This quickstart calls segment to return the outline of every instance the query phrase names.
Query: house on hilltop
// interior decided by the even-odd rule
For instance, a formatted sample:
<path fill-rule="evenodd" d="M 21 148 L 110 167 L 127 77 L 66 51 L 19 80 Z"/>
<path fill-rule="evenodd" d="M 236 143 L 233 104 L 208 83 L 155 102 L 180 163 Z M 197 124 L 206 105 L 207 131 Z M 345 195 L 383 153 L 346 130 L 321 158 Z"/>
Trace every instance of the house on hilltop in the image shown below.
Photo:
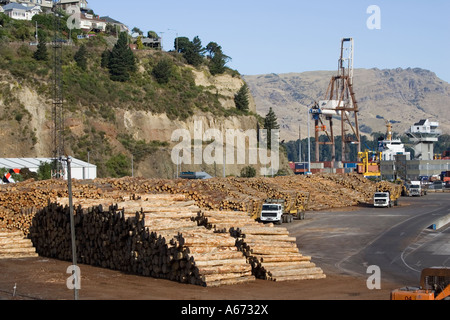
<path fill-rule="evenodd" d="M 100 17 L 100 19 L 106 21 L 106 23 L 112 25 L 115 29 L 116 30 L 120 32 L 124 32 L 129 33 L 130 31 L 129 27 L 127 26 L 121 22 L 114 19 L 108 16 L 102 16 L 104 17 Z"/>
<path fill-rule="evenodd" d="M 39 6 L 43 12 L 47 12 L 52 10 L 53 6 L 53 1 L 51 0 L 0 0 L 0 5 L 6 5 L 11 3 L 22 4 L 28 7 L 34 7 Z M 0 10 L 0 12 L 4 12 L 2 11 Z"/>
<path fill-rule="evenodd" d="M 105 32 L 107 23 L 106 21 L 101 19 L 97 16 L 92 14 L 85 13 L 81 13 L 81 18 L 80 20 L 81 24 L 80 29 L 86 32 L 92 32 L 90 31 L 99 32 Z"/>
<path fill-rule="evenodd" d="M 69 8 L 74 6 L 80 8 L 80 11 L 87 11 L 88 9 L 88 2 L 85 0 L 60 0 L 55 4 L 57 8 L 61 9 L 67 12 L 67 11 Z"/>
<path fill-rule="evenodd" d="M 3 13 L 13 19 L 18 20 L 26 20 L 31 21 L 33 16 L 42 12 L 41 7 L 39 6 L 28 6 L 17 3 L 10 3 L 4 6 L 3 7 Z"/>
<path fill-rule="evenodd" d="M 150 48 L 154 49 L 161 50 L 162 46 L 162 41 L 161 37 L 154 38 L 150 38 L 148 37 L 146 38 L 142 38 L 141 40 L 143 45 Z"/>

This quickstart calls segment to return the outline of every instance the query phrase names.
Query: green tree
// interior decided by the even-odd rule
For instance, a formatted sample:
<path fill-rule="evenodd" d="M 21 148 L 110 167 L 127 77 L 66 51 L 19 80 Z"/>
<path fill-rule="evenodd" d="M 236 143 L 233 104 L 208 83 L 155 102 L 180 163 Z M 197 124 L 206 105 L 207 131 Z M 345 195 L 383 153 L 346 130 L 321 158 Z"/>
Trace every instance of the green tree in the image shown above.
<path fill-rule="evenodd" d="M 194 50 L 198 55 L 203 56 L 204 53 L 206 49 L 204 48 L 203 47 L 200 39 L 197 35 L 196 37 L 194 37 L 192 41 L 192 45 Z"/>
<path fill-rule="evenodd" d="M 51 179 L 52 164 L 47 162 L 41 162 L 37 172 L 38 180 L 47 180 Z"/>
<path fill-rule="evenodd" d="M 122 32 L 116 44 L 113 48 L 109 57 L 108 65 L 110 72 L 110 76 L 111 80 L 115 81 L 124 82 L 129 81 L 131 73 L 136 71 L 136 60 L 134 55 L 131 49 L 128 45 L 128 37 L 126 32 Z"/>
<path fill-rule="evenodd" d="M 105 29 L 105 33 L 109 35 L 117 35 L 117 30 L 116 26 L 112 25 L 114 24 L 108 23 L 107 24 Z"/>
<path fill-rule="evenodd" d="M 280 127 L 278 123 L 278 120 L 272 108 L 272 106 L 264 119 L 264 127 L 267 131 L 267 145 L 268 149 L 271 149 L 271 136 L 272 130 L 278 130 Z"/>
<path fill-rule="evenodd" d="M 13 18 L 11 18 L 7 15 L 3 13 L 0 13 L 0 26 L 2 27 L 6 27 L 10 22 L 11 24 L 12 19 Z"/>
<path fill-rule="evenodd" d="M 226 69 L 226 64 L 231 58 L 224 54 L 221 46 L 214 42 L 211 42 L 207 45 L 205 50 L 209 53 L 209 56 L 208 56 L 210 60 L 209 64 L 209 68 L 212 75 L 215 75 L 224 73 Z"/>
<path fill-rule="evenodd" d="M 185 53 L 187 49 L 191 44 L 189 38 L 185 37 L 177 37 L 174 41 L 174 47 L 178 53 Z"/>
<path fill-rule="evenodd" d="M 170 60 L 166 59 L 162 59 L 164 60 L 159 61 L 157 65 L 153 68 L 152 73 L 158 83 L 163 84 L 165 84 L 169 82 L 171 75 L 172 77 L 173 64 Z"/>
<path fill-rule="evenodd" d="M 74 59 L 79 67 L 83 70 L 86 70 L 87 68 L 87 52 L 86 47 L 84 44 L 80 46 L 79 50 L 75 53 L 74 58 Z"/>
<path fill-rule="evenodd" d="M 113 156 L 106 162 L 106 166 L 109 177 L 114 178 L 118 178 L 131 175 L 130 172 L 131 164 L 129 158 L 123 154 L 120 154 Z"/>
<path fill-rule="evenodd" d="M 205 49 L 207 53 L 208 53 L 210 58 L 212 58 L 216 52 L 217 52 L 222 49 L 221 48 L 216 42 L 209 42 Z"/>
<path fill-rule="evenodd" d="M 179 53 L 182 53 L 188 64 L 192 65 L 196 67 L 200 66 L 203 61 L 203 54 L 205 50 L 202 46 L 200 38 L 197 36 L 191 41 L 185 37 L 179 37 L 175 39 L 175 47 Z"/>
<path fill-rule="evenodd" d="M 158 34 L 154 31 L 148 31 L 147 33 L 147 37 L 150 38 L 155 39 L 159 38 Z"/>
<path fill-rule="evenodd" d="M 132 33 L 136 33 L 142 36 L 143 35 L 143 31 L 137 27 L 135 27 L 132 29 Z"/>
<path fill-rule="evenodd" d="M 144 46 L 142 40 L 142 36 L 138 36 L 137 40 L 136 41 L 136 45 L 138 50 L 143 50 L 144 48 Z"/>
<path fill-rule="evenodd" d="M 22 41 L 23 42 L 30 39 L 31 35 L 29 28 L 26 25 L 22 24 L 21 25 L 14 29 L 13 30 L 13 34 L 17 39 Z"/>
<path fill-rule="evenodd" d="M 34 59 L 40 61 L 46 61 L 48 58 L 47 44 L 46 39 L 41 37 L 38 44 L 37 49 L 34 54 Z"/>
<path fill-rule="evenodd" d="M 247 84 L 244 84 L 237 93 L 234 98 L 235 104 L 237 109 L 243 111 L 248 111 L 249 107 L 248 88 Z"/>
<path fill-rule="evenodd" d="M 256 169 L 254 167 L 250 166 L 247 166 L 243 168 L 240 173 L 240 177 L 247 178 L 251 178 L 256 176 Z"/>

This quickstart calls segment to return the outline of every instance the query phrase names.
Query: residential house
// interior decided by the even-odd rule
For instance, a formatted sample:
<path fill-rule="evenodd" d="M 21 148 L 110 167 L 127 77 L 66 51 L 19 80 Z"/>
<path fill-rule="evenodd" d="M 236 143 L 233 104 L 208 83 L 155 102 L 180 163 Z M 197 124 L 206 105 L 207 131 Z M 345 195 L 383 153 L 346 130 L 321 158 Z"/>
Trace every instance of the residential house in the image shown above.
<path fill-rule="evenodd" d="M 162 45 L 162 41 L 161 37 L 157 37 L 159 38 L 142 38 L 141 40 L 144 46 L 155 49 L 161 50 Z"/>
<path fill-rule="evenodd" d="M 129 33 L 130 31 L 130 29 L 124 24 L 108 16 L 100 17 L 100 19 L 104 20 L 108 24 L 112 25 L 114 27 L 120 32 L 124 32 Z"/>
<path fill-rule="evenodd" d="M 0 13 L 4 13 L 4 11 L 3 7 L 0 6 Z"/>
<path fill-rule="evenodd" d="M 56 3 L 56 7 L 59 8 L 60 8 L 66 11 L 71 7 L 74 6 L 80 8 L 81 11 L 87 11 L 88 9 L 88 2 L 85 0 L 61 0 Z"/>
<path fill-rule="evenodd" d="M 80 24 L 80 29 L 87 32 L 93 31 L 98 32 L 105 32 L 107 23 L 106 21 L 101 19 L 97 16 L 90 14 L 85 13 L 81 13 L 81 17 L 80 21 L 81 25 Z"/>
<path fill-rule="evenodd" d="M 32 17 L 37 14 L 41 13 L 42 11 L 40 6 L 28 6 L 30 7 L 17 3 L 10 3 L 4 6 L 3 7 L 4 13 L 13 19 L 18 20 L 26 20 L 31 21 Z"/>
<path fill-rule="evenodd" d="M 31 7 L 40 6 L 42 11 L 45 12 L 51 11 L 53 7 L 53 1 L 51 0 L 0 0 L 0 4 L 5 5 L 11 3 L 15 3 L 22 4 L 28 7 Z"/>

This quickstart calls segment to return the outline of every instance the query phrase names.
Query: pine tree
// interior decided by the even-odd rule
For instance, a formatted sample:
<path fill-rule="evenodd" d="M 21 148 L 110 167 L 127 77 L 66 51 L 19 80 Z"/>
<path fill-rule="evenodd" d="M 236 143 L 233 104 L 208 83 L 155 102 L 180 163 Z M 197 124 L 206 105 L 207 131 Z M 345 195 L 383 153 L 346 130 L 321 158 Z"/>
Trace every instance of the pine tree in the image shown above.
<path fill-rule="evenodd" d="M 210 62 L 209 63 L 209 68 L 212 75 L 223 74 L 226 70 L 226 64 L 231 58 L 223 53 L 221 45 L 220 47 L 216 42 L 211 42 L 206 46 L 205 50 L 209 53 Z"/>
<path fill-rule="evenodd" d="M 189 41 L 189 39 L 185 37 L 179 37 L 175 39 L 175 46 L 178 52 L 182 53 L 188 64 L 192 65 L 196 67 L 200 66 L 203 61 L 203 54 L 206 50 L 202 46 L 200 38 L 197 36 L 192 40 L 194 41 Z"/>
<path fill-rule="evenodd" d="M 45 38 L 42 38 L 42 36 L 38 44 L 36 52 L 34 54 L 34 59 L 40 61 L 46 61 L 48 58 L 47 44 Z"/>
<path fill-rule="evenodd" d="M 130 80 L 130 74 L 136 70 L 136 62 L 135 57 L 131 49 L 128 45 L 128 40 L 126 32 L 122 32 L 119 37 L 118 41 L 112 50 L 109 59 L 108 67 L 110 71 L 110 76 L 111 80 L 116 81 L 124 82 Z"/>
<path fill-rule="evenodd" d="M 268 149 L 271 149 L 271 136 L 272 130 L 278 130 L 280 127 L 276 116 L 272 108 L 272 106 L 269 111 L 264 120 L 264 127 L 267 131 L 267 145 Z"/>
<path fill-rule="evenodd" d="M 86 47 L 83 43 L 79 49 L 74 56 L 74 59 L 79 67 L 83 70 L 86 70 L 87 68 L 87 52 Z"/>
<path fill-rule="evenodd" d="M 166 59 L 162 59 L 164 60 L 159 61 L 157 65 L 153 68 L 152 73 L 152 74 L 155 78 L 159 84 L 165 84 L 169 82 L 170 78 L 172 75 L 173 64 L 170 60 Z"/>
<path fill-rule="evenodd" d="M 248 87 L 245 83 L 234 97 L 235 104 L 237 109 L 243 111 L 248 111 L 249 107 L 248 88 Z"/>
<path fill-rule="evenodd" d="M 137 40 L 136 41 L 136 45 L 138 50 L 143 50 L 144 48 L 144 46 L 142 40 L 142 36 L 138 36 Z"/>

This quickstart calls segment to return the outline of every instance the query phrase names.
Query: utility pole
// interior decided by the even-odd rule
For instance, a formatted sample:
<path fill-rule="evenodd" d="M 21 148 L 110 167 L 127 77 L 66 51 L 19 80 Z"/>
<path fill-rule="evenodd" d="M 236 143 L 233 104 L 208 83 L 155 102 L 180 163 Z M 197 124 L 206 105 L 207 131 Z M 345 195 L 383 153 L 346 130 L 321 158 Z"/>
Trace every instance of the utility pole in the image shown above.
<path fill-rule="evenodd" d="M 76 244 L 75 231 L 74 212 L 73 205 L 72 182 L 71 171 L 71 167 L 72 157 L 58 159 L 67 163 L 68 188 L 69 201 L 70 221 L 71 236 L 72 252 L 72 259 L 73 267 L 77 268 L 77 261 Z M 79 276 L 74 269 L 73 276 L 75 281 L 74 290 L 74 300 L 78 300 L 79 297 L 78 292 L 78 286 L 80 282 Z"/>
<path fill-rule="evenodd" d="M 64 177 L 61 160 L 64 154 L 64 134 L 63 95 L 62 57 L 63 56 L 62 47 L 63 46 L 60 32 L 61 28 L 61 17 L 55 10 L 54 37 L 52 45 L 53 47 L 53 105 L 52 112 L 53 128 L 52 133 L 53 159 L 53 178 L 59 179 Z"/>

